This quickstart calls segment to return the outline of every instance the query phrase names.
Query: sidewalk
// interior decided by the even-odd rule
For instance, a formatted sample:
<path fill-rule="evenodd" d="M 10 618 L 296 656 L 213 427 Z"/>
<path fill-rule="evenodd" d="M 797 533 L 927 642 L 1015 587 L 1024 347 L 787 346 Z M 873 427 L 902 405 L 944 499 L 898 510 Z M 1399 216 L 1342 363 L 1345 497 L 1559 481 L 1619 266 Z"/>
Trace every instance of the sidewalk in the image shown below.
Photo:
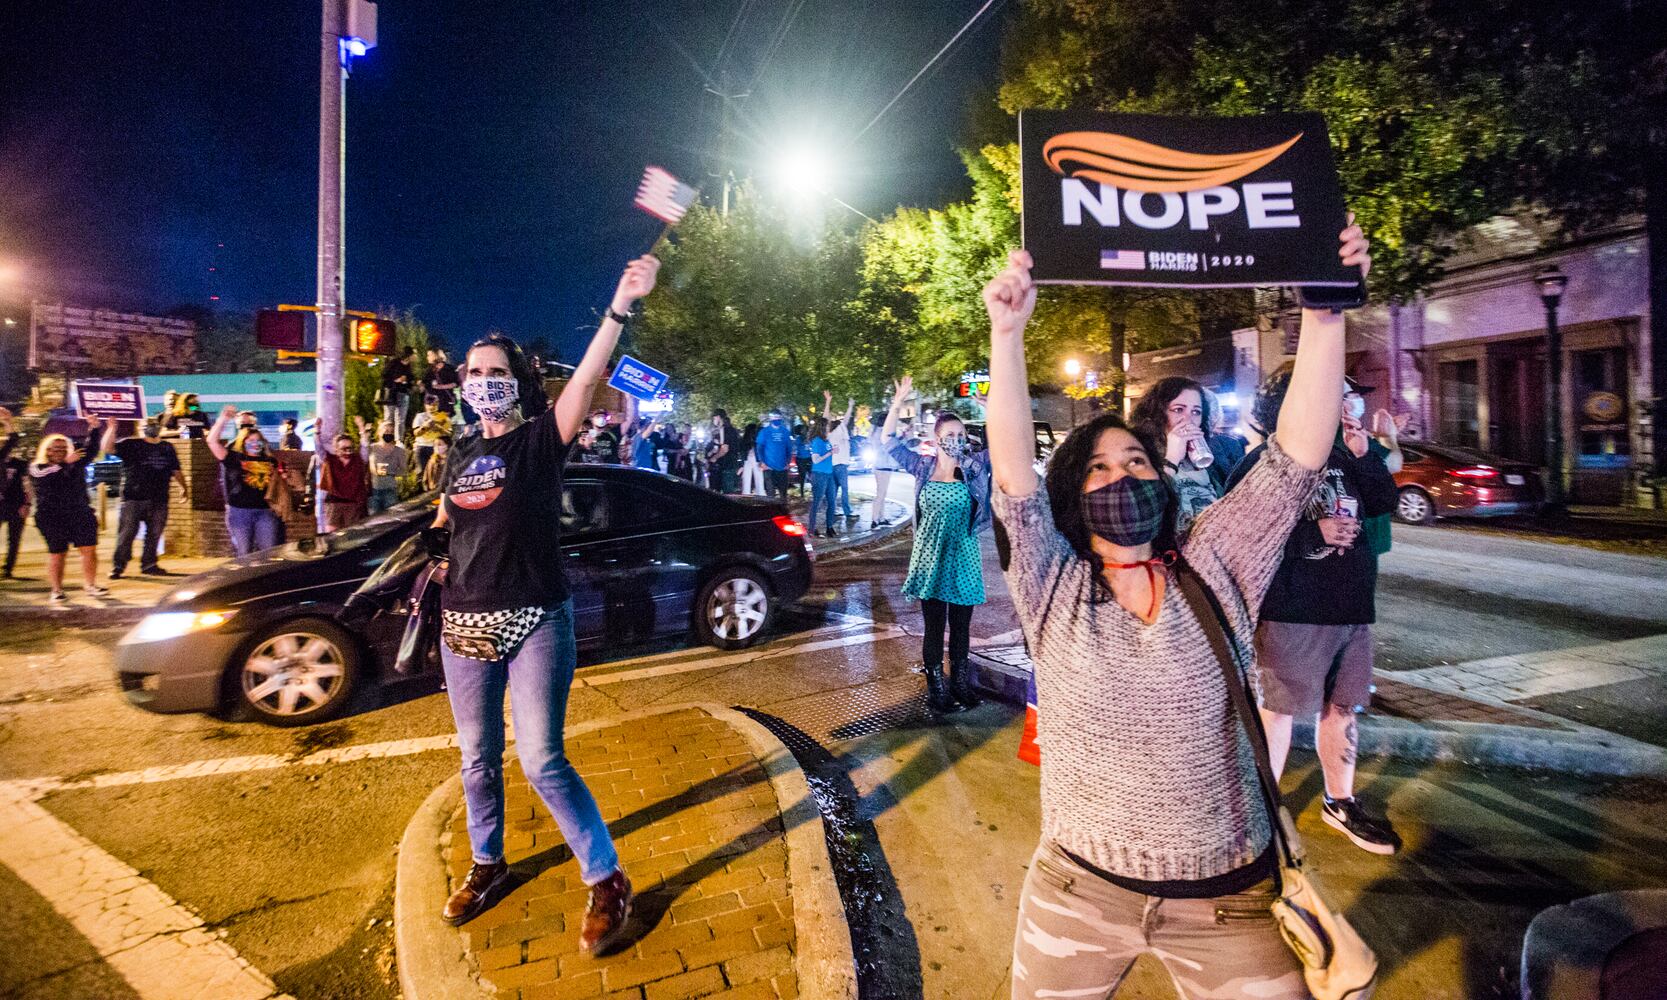
<path fill-rule="evenodd" d="M 1405 671 L 1377 671 L 1372 703 L 1362 717 L 1359 748 L 1363 756 L 1380 755 L 1415 761 L 1452 760 L 1588 774 L 1667 777 L 1667 724 L 1610 728 L 1586 723 L 1578 706 L 1564 707 L 1549 696 L 1642 682 L 1667 691 L 1667 635 Z M 1023 644 L 1002 636 L 999 642 L 972 645 L 973 660 L 979 666 L 983 687 L 1010 703 L 1023 704 L 1030 659 Z M 1313 748 L 1312 722 L 1297 721 L 1295 745 Z"/>
<path fill-rule="evenodd" d="M 109 598 L 92 598 L 83 594 L 79 555 L 74 549 L 65 555 L 64 591 L 70 598 L 69 606 L 54 608 L 49 605 L 50 590 L 47 583 L 45 542 L 31 520 L 25 529 L 13 580 L 0 580 L 0 624 L 13 616 L 51 615 L 53 620 L 67 623 L 137 621 L 171 588 L 190 575 L 212 569 L 226 560 L 216 557 L 177 557 L 162 553 L 158 564 L 172 575 L 155 577 L 139 574 L 140 542 L 136 542 L 123 579 L 110 580 L 111 559 L 115 546 L 114 514 L 109 529 L 100 531 L 97 547 L 97 581 L 111 590 Z"/>
<path fill-rule="evenodd" d="M 405 1000 L 470 996 L 541 998 L 609 997 L 648 1000 L 708 996 L 730 1000 L 789 1000 L 796 997 L 855 997 L 850 941 L 828 862 L 822 823 L 793 757 L 766 729 L 741 714 L 716 706 L 683 706 L 572 727 L 568 754 L 596 797 L 638 894 L 625 945 L 600 958 L 579 954 L 576 936 L 588 893 L 552 819 L 515 764 L 506 765 L 506 855 L 512 866 L 514 889 L 460 930 L 440 922 L 437 911 L 471 864 L 458 779 L 441 786 L 412 822 L 402 844 L 394 916 Z"/>

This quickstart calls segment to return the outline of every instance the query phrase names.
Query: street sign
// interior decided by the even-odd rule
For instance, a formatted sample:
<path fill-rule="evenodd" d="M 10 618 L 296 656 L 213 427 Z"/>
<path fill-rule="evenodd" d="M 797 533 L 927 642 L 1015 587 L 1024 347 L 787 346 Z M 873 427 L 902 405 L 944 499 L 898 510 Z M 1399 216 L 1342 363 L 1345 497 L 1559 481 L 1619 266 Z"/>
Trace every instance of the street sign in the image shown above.
<path fill-rule="evenodd" d="M 146 417 L 143 389 L 138 385 L 126 383 L 83 381 L 76 381 L 72 386 L 77 413 L 86 418 L 98 418 L 113 417 L 124 420 L 142 420 Z"/>
<path fill-rule="evenodd" d="M 1285 285 L 1352 287 L 1359 281 L 1358 270 L 1342 266 L 1336 250 L 1347 215 L 1323 117 L 1317 113 L 1273 114 L 1248 117 L 1192 117 L 1074 111 L 1025 110 L 1020 114 L 1022 242 L 1034 259 L 1033 276 L 1040 283 L 1161 286 L 1191 288 Z"/>
<path fill-rule="evenodd" d="M 669 376 L 625 354 L 621 358 L 608 382 L 609 386 L 643 401 L 652 400 L 665 388 L 669 380 Z"/>

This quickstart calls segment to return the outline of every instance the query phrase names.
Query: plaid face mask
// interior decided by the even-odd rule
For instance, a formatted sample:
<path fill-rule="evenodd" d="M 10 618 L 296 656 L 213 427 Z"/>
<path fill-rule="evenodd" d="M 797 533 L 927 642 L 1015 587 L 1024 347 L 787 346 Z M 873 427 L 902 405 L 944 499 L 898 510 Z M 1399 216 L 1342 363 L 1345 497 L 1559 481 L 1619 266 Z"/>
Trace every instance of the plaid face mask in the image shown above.
<path fill-rule="evenodd" d="M 1086 494 L 1083 498 L 1084 517 L 1091 532 L 1117 545 L 1132 547 L 1152 541 L 1161 529 L 1169 492 L 1161 479 L 1140 479 L 1130 475 Z"/>

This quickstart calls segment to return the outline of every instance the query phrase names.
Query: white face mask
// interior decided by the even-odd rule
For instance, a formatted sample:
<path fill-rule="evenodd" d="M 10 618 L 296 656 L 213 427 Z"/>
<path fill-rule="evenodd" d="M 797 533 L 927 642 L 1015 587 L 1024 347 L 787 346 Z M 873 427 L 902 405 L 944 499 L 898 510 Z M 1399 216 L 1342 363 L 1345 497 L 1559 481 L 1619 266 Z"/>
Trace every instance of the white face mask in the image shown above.
<path fill-rule="evenodd" d="M 1365 399 L 1357 394 L 1351 394 L 1344 397 L 1344 413 L 1358 420 L 1363 419 L 1366 411 Z"/>
<path fill-rule="evenodd" d="M 485 420 L 500 422 L 506 419 L 519 400 L 519 384 L 514 378 L 498 378 L 483 376 L 472 376 L 462 383 L 461 394 L 465 402 Z"/>

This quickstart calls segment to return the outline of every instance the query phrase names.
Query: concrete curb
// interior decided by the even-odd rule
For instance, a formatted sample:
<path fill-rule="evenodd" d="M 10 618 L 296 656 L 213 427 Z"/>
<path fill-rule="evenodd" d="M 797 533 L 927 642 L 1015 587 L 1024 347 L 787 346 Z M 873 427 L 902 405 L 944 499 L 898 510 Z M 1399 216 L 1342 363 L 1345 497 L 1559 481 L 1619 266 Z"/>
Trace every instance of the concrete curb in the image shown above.
<path fill-rule="evenodd" d="M 1453 761 L 1474 764 L 1614 777 L 1667 778 L 1667 750 L 1617 735 L 1455 721 L 1422 721 L 1367 716 L 1360 721 L 1360 748 L 1363 755 L 1392 757 L 1415 762 Z M 1297 746 L 1313 749 L 1313 723 L 1297 723 L 1292 736 Z"/>
<path fill-rule="evenodd" d="M 1576 774 L 1621 777 L 1667 778 L 1667 749 L 1609 733 L 1452 721 L 1419 721 L 1381 716 L 1364 716 L 1359 724 L 1361 754 L 1390 757 L 1417 763 L 1449 761 Z M 1007 703 L 1023 706 L 1027 675 L 1021 670 L 978 657 L 977 647 L 972 650 L 980 675 L 980 686 Z M 1292 736 L 1296 745 L 1310 750 L 1314 747 L 1312 722 L 1297 722 Z"/>
<path fill-rule="evenodd" d="M 462 935 L 439 917 L 440 906 L 450 892 L 446 865 L 439 846 L 462 799 L 461 775 L 452 775 L 427 797 L 406 827 L 399 846 L 394 901 L 395 952 L 402 994 L 409 1000 L 425 996 L 441 998 L 487 998 L 495 994 L 478 980 L 478 971 L 464 948 Z"/>
<path fill-rule="evenodd" d="M 745 739 L 768 774 L 783 824 L 795 921 L 795 971 L 803 997 L 855 1000 L 856 992 L 854 956 L 826 849 L 824 824 L 800 767 L 788 749 L 762 725 L 723 705 L 694 702 L 652 707 L 579 723 L 565 729 L 568 740 L 601 729 L 681 711 L 698 710 L 727 724 Z M 439 918 L 439 907 L 450 891 L 448 869 L 438 847 L 462 801 L 461 776 L 454 775 L 437 787 L 417 810 L 400 841 L 394 904 L 396 958 L 404 1000 L 472 1000 L 496 995 L 480 982 L 475 964 L 464 949 L 462 933 Z"/>

